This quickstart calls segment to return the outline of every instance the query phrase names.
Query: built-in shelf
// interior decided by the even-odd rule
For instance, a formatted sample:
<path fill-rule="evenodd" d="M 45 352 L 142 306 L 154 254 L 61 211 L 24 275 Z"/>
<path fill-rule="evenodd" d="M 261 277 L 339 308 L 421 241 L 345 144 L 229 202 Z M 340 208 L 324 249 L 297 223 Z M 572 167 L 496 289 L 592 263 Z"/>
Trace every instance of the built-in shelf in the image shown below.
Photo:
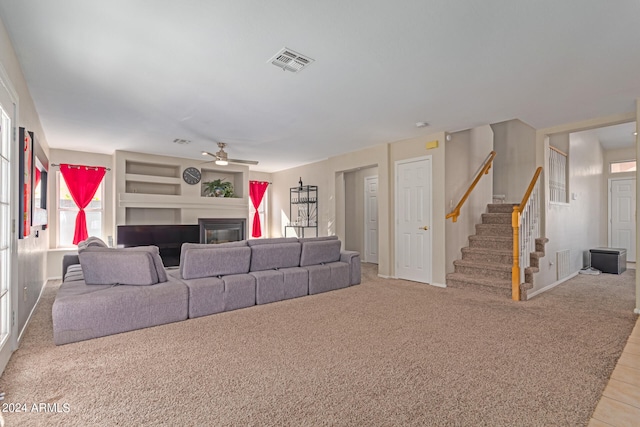
<path fill-rule="evenodd" d="M 234 198 L 240 198 L 244 197 L 243 191 L 244 189 L 244 182 L 245 173 L 226 169 L 216 169 L 202 168 L 201 170 L 202 176 L 201 183 L 201 197 L 210 197 L 205 191 L 204 183 L 218 180 L 218 179 L 230 182 L 233 186 L 234 192 Z"/>
<path fill-rule="evenodd" d="M 194 224 L 200 218 L 246 218 L 248 214 L 248 182 L 249 170 L 248 166 L 231 164 L 223 167 L 208 163 L 187 159 L 122 151 L 116 151 L 116 225 L 130 225 Z M 203 183 L 217 179 L 224 179 L 232 183 L 234 188 L 234 197 L 210 197 L 203 192 Z M 193 186 L 183 180 L 183 171 L 189 167 L 195 167 L 201 171 L 201 181 Z"/>
<path fill-rule="evenodd" d="M 181 189 L 180 168 L 177 166 L 153 163 L 148 163 L 133 161 L 126 161 L 125 188 L 125 193 L 131 193 L 165 195 L 181 195 Z"/>
<path fill-rule="evenodd" d="M 165 177 L 180 178 L 180 167 L 176 165 L 171 165 L 155 163 L 151 163 L 127 160 L 126 163 L 126 169 L 125 173 L 128 174 L 144 175 L 158 177 Z"/>
<path fill-rule="evenodd" d="M 127 182 L 140 182 L 151 183 L 164 184 L 181 185 L 181 179 L 177 177 L 170 177 L 149 175 L 137 174 L 128 174 L 130 173 L 124 175 Z"/>

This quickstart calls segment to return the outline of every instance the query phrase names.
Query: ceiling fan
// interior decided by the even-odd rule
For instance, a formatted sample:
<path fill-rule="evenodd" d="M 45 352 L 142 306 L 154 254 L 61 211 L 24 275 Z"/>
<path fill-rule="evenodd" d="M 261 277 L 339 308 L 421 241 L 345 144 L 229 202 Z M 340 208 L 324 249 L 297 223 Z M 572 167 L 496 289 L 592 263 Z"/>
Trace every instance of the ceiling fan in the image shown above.
<path fill-rule="evenodd" d="M 233 159 L 228 158 L 228 154 L 224 150 L 227 144 L 226 143 L 218 142 L 217 144 L 220 150 L 214 154 L 203 150 L 202 155 L 205 156 L 210 156 L 215 158 L 215 165 L 225 166 L 231 163 L 242 164 L 257 165 L 258 161 L 247 160 Z"/>

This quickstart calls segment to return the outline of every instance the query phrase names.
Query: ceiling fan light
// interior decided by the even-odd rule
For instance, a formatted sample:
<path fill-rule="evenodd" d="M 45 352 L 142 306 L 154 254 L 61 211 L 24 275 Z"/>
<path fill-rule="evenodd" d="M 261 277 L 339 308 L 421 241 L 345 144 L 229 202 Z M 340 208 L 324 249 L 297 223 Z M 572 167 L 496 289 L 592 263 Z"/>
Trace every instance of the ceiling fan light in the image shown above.
<path fill-rule="evenodd" d="M 224 166 L 228 165 L 228 161 L 227 160 L 217 159 L 215 162 L 215 164 L 220 166 Z"/>

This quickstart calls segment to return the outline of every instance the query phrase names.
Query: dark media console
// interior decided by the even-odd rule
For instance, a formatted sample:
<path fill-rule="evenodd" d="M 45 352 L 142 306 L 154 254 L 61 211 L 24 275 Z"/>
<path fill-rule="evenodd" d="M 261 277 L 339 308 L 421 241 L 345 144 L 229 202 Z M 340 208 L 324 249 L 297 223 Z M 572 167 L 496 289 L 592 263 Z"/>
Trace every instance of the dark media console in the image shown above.
<path fill-rule="evenodd" d="M 181 247 L 183 243 L 200 243 L 200 227 L 197 225 L 119 225 L 117 228 L 117 245 L 120 247 L 128 247 L 154 245 L 158 247 L 163 263 L 166 267 L 171 267 L 179 265 Z"/>
<path fill-rule="evenodd" d="M 244 240 L 245 238 L 246 218 L 202 218 L 198 220 L 198 225 L 117 225 L 117 247 L 129 247 L 153 245 L 158 247 L 165 267 L 174 267 L 179 265 L 182 243 L 202 243 L 213 244 Z"/>

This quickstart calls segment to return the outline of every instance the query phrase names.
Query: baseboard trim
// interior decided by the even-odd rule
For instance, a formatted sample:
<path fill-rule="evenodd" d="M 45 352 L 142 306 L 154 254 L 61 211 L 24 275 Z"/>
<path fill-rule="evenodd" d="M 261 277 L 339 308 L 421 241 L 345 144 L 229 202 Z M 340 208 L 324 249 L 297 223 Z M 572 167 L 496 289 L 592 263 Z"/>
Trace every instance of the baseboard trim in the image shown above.
<path fill-rule="evenodd" d="M 378 277 L 385 279 L 390 279 L 393 277 L 386 275 L 378 274 Z"/>
<path fill-rule="evenodd" d="M 636 308 L 635 310 L 634 308 L 634 313 L 637 314 L 639 314 L 640 316 L 640 308 Z"/>
<path fill-rule="evenodd" d="M 26 321 L 24 326 L 18 335 L 17 341 L 18 347 L 28 326 L 35 311 L 40 302 L 48 280 L 43 283 L 43 284 L 40 292 L 36 302 L 33 307 Z"/>
<path fill-rule="evenodd" d="M 447 285 L 446 284 L 436 283 L 428 283 L 432 286 L 442 288 L 447 288 Z"/>
<path fill-rule="evenodd" d="M 559 285 L 576 276 L 580 273 L 578 272 L 574 272 L 574 273 L 566 277 L 547 286 L 532 293 L 527 295 L 527 300 L 528 300 Z"/>

